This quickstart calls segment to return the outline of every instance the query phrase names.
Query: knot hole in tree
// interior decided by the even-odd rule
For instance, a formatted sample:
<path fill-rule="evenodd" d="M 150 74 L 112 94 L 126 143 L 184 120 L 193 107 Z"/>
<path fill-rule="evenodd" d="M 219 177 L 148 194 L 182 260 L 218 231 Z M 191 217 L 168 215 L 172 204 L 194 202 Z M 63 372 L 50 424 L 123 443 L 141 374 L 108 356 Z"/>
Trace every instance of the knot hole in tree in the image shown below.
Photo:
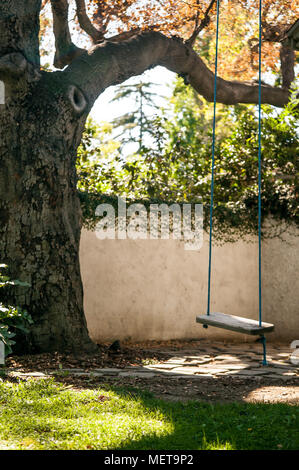
<path fill-rule="evenodd" d="M 87 105 L 87 101 L 84 95 L 81 90 L 77 87 L 73 85 L 72 84 L 69 88 L 68 93 L 68 97 L 71 103 L 73 108 L 78 114 L 81 113 L 85 110 Z"/>

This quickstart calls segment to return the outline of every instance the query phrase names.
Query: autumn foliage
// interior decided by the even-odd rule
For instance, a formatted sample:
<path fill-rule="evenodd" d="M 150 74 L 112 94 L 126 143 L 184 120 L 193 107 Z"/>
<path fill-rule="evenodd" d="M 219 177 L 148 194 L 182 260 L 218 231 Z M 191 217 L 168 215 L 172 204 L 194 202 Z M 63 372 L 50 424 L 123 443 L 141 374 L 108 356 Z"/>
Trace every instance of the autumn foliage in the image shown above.
<path fill-rule="evenodd" d="M 176 36 L 200 49 L 201 54 L 205 51 L 203 58 L 211 69 L 213 68 L 215 41 L 216 13 L 217 0 L 101 0 L 69 0 L 70 10 L 69 21 L 76 35 L 76 42 L 79 46 L 87 42 L 98 43 L 107 39 L 118 41 L 126 39 L 136 33 L 150 30 L 159 31 L 170 37 Z M 220 5 L 220 39 L 219 74 L 228 79 L 249 80 L 257 76 L 258 52 L 258 16 L 259 0 L 221 0 Z M 299 13 L 299 5 L 297 0 L 262 0 L 262 13 L 263 43 L 262 52 L 263 70 L 271 70 L 277 73 L 280 68 L 281 42 L 288 28 L 294 23 Z M 44 37 L 51 27 L 50 1 L 44 0 L 44 7 L 42 11 L 42 33 Z"/>

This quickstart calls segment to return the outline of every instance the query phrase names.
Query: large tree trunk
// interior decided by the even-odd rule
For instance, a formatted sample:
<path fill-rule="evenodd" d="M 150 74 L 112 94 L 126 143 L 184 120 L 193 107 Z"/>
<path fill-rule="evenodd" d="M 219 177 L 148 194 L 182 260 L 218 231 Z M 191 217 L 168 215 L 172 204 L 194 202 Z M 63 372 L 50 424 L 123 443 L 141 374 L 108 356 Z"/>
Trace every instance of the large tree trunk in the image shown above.
<path fill-rule="evenodd" d="M 5 105 L 0 106 L 0 261 L 8 265 L 11 276 L 30 283 L 31 288 L 19 287 L 10 288 L 6 295 L 6 301 L 24 308 L 32 315 L 34 321 L 26 348 L 32 351 L 51 351 L 55 350 L 90 351 L 97 349 L 89 338 L 83 311 L 83 296 L 78 255 L 81 229 L 80 208 L 76 187 L 75 157 L 87 113 L 83 114 L 80 99 L 84 99 L 76 89 L 65 81 L 61 82 L 59 74 L 51 73 L 40 74 L 33 64 L 38 65 L 38 48 L 34 47 L 34 36 L 38 34 L 38 7 L 35 16 L 31 14 L 30 29 L 26 28 L 27 15 L 21 9 L 21 2 L 8 2 L 20 5 L 20 10 L 1 11 L 0 32 L 5 39 L 0 48 L 0 79 L 4 81 L 6 90 Z M 14 53 L 9 40 L 22 30 L 23 25 L 24 36 L 18 38 L 17 50 L 22 51 L 22 56 L 8 54 Z M 41 2 L 34 0 L 26 3 L 27 8 L 35 8 Z M 30 36 L 29 46 L 26 30 Z"/>
<path fill-rule="evenodd" d="M 46 74 L 33 89 L 33 95 L 28 95 L 21 104 L 7 97 L 8 103 L 0 115 L 0 259 L 8 265 L 12 276 L 31 283 L 31 288 L 10 288 L 9 301 L 26 309 L 32 314 L 34 321 L 31 336 L 32 348 L 41 351 L 75 349 L 88 349 L 90 345 L 83 312 L 82 289 L 78 257 L 80 236 L 80 209 L 76 187 L 75 161 L 83 120 L 74 116 L 71 107 L 63 99 L 59 100 L 60 85 L 53 74 Z"/>

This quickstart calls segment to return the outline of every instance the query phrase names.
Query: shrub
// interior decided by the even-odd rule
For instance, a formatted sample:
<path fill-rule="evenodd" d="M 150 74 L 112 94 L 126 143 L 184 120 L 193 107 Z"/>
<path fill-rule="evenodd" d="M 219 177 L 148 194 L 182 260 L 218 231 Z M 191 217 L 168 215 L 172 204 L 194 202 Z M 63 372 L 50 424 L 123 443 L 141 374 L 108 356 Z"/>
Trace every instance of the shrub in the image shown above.
<path fill-rule="evenodd" d="M 16 335 L 17 330 L 25 334 L 29 332 L 29 327 L 33 322 L 32 318 L 28 312 L 17 306 L 5 305 L 0 300 L 0 340 L 5 344 L 5 354 L 7 355 L 12 352 L 12 348 L 15 343 L 13 339 Z M 0 288 L 5 288 L 10 285 L 20 287 L 30 287 L 30 284 L 17 280 L 12 280 L 1 272 L 8 267 L 4 264 L 0 264 Z"/>

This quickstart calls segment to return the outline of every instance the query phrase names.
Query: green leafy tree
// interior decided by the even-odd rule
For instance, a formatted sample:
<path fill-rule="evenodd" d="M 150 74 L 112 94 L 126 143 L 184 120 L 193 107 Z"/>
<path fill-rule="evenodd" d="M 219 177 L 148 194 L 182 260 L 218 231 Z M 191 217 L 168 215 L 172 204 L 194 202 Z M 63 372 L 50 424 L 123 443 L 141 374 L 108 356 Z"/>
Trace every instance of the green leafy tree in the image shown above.
<path fill-rule="evenodd" d="M 156 102 L 157 98 L 161 98 L 160 94 L 154 91 L 155 86 L 157 87 L 158 85 L 148 81 L 141 80 L 136 83 L 125 84 L 117 86 L 115 94 L 111 102 L 123 102 L 128 98 L 131 102 L 135 102 L 135 109 L 115 118 L 112 122 L 113 129 L 117 131 L 118 133 L 115 138 L 120 140 L 122 150 L 128 144 L 137 144 L 138 146 L 136 153 L 140 153 L 144 147 L 147 139 L 153 139 L 153 132 L 151 127 L 153 116 L 159 113 L 160 107 Z"/>
<path fill-rule="evenodd" d="M 202 202 L 208 209 L 210 202 L 212 125 L 212 106 L 205 103 L 201 103 L 191 89 L 183 86 L 182 78 L 176 84 L 171 102 L 171 114 L 157 117 L 151 123 L 151 131 L 156 144 L 150 148 L 145 146 L 140 155 L 131 157 L 123 163 L 119 155 L 94 168 L 89 177 L 91 184 L 87 183 L 85 189 L 91 189 L 100 194 L 111 196 L 123 195 L 131 199 L 156 200 L 186 202 Z M 256 231 L 257 224 L 258 120 L 255 107 L 239 105 L 234 107 L 221 106 L 217 112 L 217 136 L 215 162 L 215 235 L 221 239 L 232 240 Z M 294 99 L 281 112 L 269 106 L 263 106 L 262 137 L 263 170 L 262 189 L 262 197 L 263 217 L 270 216 L 286 221 L 298 223 L 298 137 L 297 133 L 298 121 L 298 100 Z M 205 222 L 207 228 L 208 216 Z M 88 211 L 87 218 L 91 215 Z"/>

